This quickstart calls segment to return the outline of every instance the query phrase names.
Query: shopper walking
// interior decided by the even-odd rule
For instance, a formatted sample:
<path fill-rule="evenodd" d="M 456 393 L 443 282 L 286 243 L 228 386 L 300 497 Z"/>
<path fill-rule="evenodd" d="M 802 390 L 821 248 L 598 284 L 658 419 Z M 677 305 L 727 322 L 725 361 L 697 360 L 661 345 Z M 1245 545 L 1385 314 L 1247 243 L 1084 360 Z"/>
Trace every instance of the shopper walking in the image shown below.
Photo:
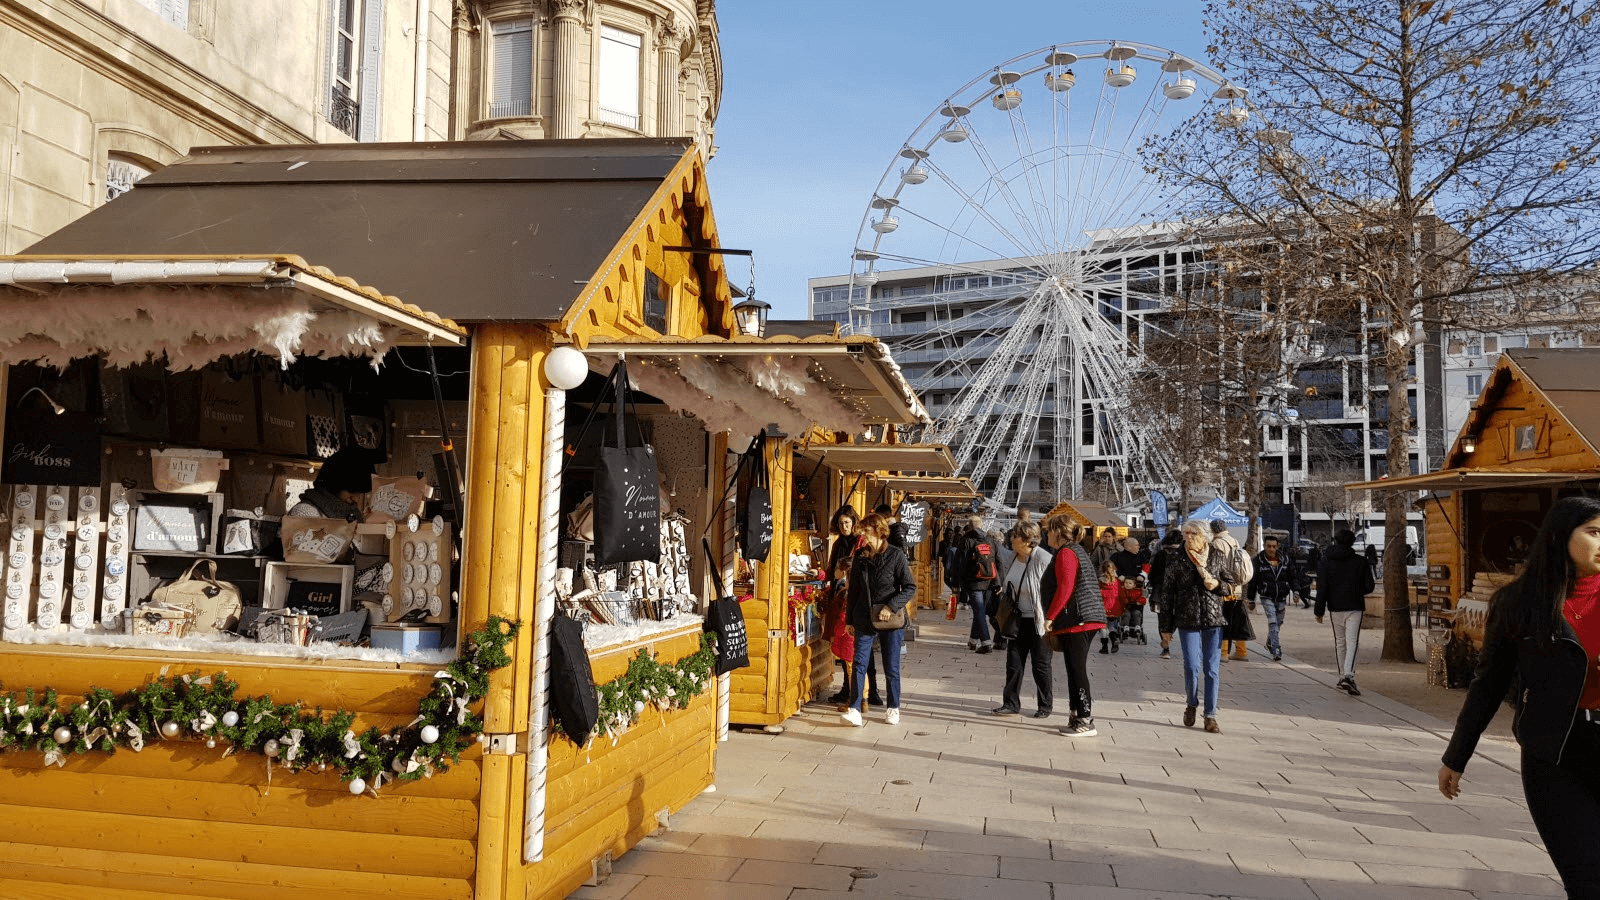
<path fill-rule="evenodd" d="M 1282 661 L 1280 628 L 1285 616 L 1287 605 L 1291 598 L 1308 596 L 1310 592 L 1308 579 L 1301 567 L 1286 553 L 1281 552 L 1279 538 L 1268 535 L 1263 540 L 1264 548 L 1254 561 L 1254 575 L 1247 588 L 1247 597 L 1252 605 L 1259 603 L 1264 613 L 1269 628 L 1265 647 L 1273 661 Z"/>
<path fill-rule="evenodd" d="M 1221 557 L 1222 564 L 1227 568 L 1234 590 L 1224 598 L 1223 611 L 1225 622 L 1222 635 L 1223 642 L 1222 657 L 1241 661 L 1248 660 L 1248 641 L 1256 639 L 1246 605 L 1245 588 L 1253 576 L 1253 567 L 1248 556 L 1228 531 L 1225 523 L 1218 518 L 1210 521 L 1211 549 Z"/>
<path fill-rule="evenodd" d="M 1167 531 L 1154 551 L 1149 564 L 1146 583 L 1151 605 L 1158 614 L 1157 625 L 1160 642 L 1160 658 L 1164 660 L 1170 659 L 1171 632 L 1161 626 L 1161 613 L 1164 608 L 1157 587 L 1161 582 L 1166 562 L 1170 558 L 1167 550 L 1183 546 L 1183 538 L 1179 528 Z"/>
<path fill-rule="evenodd" d="M 1182 524 L 1182 546 L 1163 548 L 1159 581 L 1155 582 L 1160 602 L 1159 620 L 1164 642 L 1175 632 L 1183 655 L 1186 706 L 1183 716 L 1184 726 L 1192 726 L 1203 698 L 1205 731 L 1220 734 L 1218 719 L 1220 660 L 1223 619 L 1222 602 L 1236 587 L 1231 580 L 1231 569 L 1212 548 L 1206 525 L 1192 519 Z"/>
<path fill-rule="evenodd" d="M 1098 582 L 1092 575 L 1092 560 L 1081 544 L 1085 529 L 1062 513 L 1046 519 L 1045 532 L 1049 546 L 1054 548 L 1050 570 L 1044 581 L 1045 595 L 1051 598 L 1047 615 L 1050 622 L 1050 632 L 1061 648 L 1066 676 L 1066 688 L 1071 717 L 1059 733 L 1074 737 L 1092 737 L 1097 734 L 1092 711 L 1092 694 L 1087 665 L 1094 634 L 1106 628 L 1106 611 L 1096 589 Z"/>
<path fill-rule="evenodd" d="M 1496 592 L 1490 602 L 1481 657 L 1437 777 L 1442 795 L 1453 800 L 1459 795 L 1461 776 L 1477 742 L 1513 683 L 1520 683 L 1513 729 L 1522 751 L 1520 771 L 1529 812 L 1570 898 L 1600 899 L 1600 853 L 1595 852 L 1594 837 L 1600 830 L 1600 645 L 1600 501 L 1589 497 L 1569 497 L 1556 502 L 1541 526 L 1522 574 Z"/>
<path fill-rule="evenodd" d="M 862 540 L 857 531 L 857 513 L 851 505 L 845 504 L 835 512 L 829 525 L 834 536 L 828 559 L 829 592 L 824 614 L 824 636 L 844 671 L 845 678 L 840 690 L 829 698 L 830 702 L 843 705 L 849 702 L 853 680 L 854 638 L 849 629 L 848 616 L 848 578 L 853 556 L 860 548 Z M 875 663 L 869 658 L 867 671 L 869 686 L 868 705 L 882 706 Z"/>
<path fill-rule="evenodd" d="M 962 601 L 972 610 L 972 623 L 969 633 L 968 649 L 984 655 L 993 649 L 989 619 L 989 611 L 993 582 L 999 576 L 1000 548 L 993 544 L 983 530 L 983 518 L 974 514 L 967 521 L 967 529 L 959 541 L 955 555 L 955 563 Z"/>
<path fill-rule="evenodd" d="M 889 544 L 889 522 L 874 512 L 859 523 L 863 545 L 853 558 L 848 582 L 849 622 L 855 633 L 851 707 L 840 716 L 847 723 L 858 727 L 864 724 L 861 712 L 867 665 L 875 646 L 880 647 L 887 692 L 886 724 L 897 724 L 900 718 L 901 696 L 900 660 L 908 605 L 915 596 L 915 585 L 904 550 Z M 901 617 L 899 627 L 881 629 L 884 621 L 896 616 Z"/>
<path fill-rule="evenodd" d="M 1314 611 L 1317 623 L 1322 623 L 1325 611 L 1331 614 L 1335 657 L 1340 677 L 1335 686 L 1353 696 L 1361 695 L 1354 678 L 1361 626 L 1365 609 L 1366 595 L 1373 591 L 1375 584 L 1371 567 L 1353 548 L 1355 536 L 1350 529 L 1342 529 L 1335 534 L 1333 543 L 1324 555 L 1319 569 Z"/>
<path fill-rule="evenodd" d="M 1036 708 L 1033 718 L 1048 718 L 1053 711 L 1053 692 L 1051 662 L 1045 639 L 1048 624 L 1042 584 L 1050 569 L 1051 554 L 1040 546 L 1041 530 L 1038 524 L 1024 518 L 1015 525 L 1010 535 L 1011 555 L 1006 571 L 998 615 L 1000 629 L 1007 642 L 1006 672 L 1001 705 L 992 711 L 999 716 L 1019 715 L 1021 711 L 1020 695 L 1024 666 L 1031 666 L 1036 689 Z"/>

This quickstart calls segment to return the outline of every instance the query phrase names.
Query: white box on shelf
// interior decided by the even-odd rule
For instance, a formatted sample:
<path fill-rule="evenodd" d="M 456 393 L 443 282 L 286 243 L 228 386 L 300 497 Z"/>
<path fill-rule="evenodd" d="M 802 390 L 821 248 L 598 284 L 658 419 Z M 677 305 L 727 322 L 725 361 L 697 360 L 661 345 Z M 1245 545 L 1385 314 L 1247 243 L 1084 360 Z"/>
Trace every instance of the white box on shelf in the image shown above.
<path fill-rule="evenodd" d="M 334 615 L 350 611 L 353 594 L 354 567 L 350 565 L 332 564 L 302 564 L 278 562 L 268 562 L 265 566 L 262 582 L 262 605 L 269 609 L 294 608 L 317 615 Z"/>

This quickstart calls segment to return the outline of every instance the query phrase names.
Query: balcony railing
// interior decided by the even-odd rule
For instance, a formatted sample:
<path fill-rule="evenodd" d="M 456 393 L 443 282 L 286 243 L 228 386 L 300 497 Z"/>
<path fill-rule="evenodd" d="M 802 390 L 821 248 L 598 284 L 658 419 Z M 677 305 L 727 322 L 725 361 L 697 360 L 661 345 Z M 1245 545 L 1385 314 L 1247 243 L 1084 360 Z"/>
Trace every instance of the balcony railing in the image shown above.
<path fill-rule="evenodd" d="M 598 117 L 602 122 L 635 130 L 640 128 L 640 115 L 632 114 L 609 109 L 604 107 L 598 107 Z"/>
<path fill-rule="evenodd" d="M 360 120 L 360 103 L 352 98 L 340 87 L 333 91 L 328 117 L 329 121 L 342 132 L 353 138 L 357 138 Z"/>
<path fill-rule="evenodd" d="M 490 102 L 489 118 L 524 117 L 531 115 L 531 98 L 523 97 L 521 98 L 496 100 Z"/>

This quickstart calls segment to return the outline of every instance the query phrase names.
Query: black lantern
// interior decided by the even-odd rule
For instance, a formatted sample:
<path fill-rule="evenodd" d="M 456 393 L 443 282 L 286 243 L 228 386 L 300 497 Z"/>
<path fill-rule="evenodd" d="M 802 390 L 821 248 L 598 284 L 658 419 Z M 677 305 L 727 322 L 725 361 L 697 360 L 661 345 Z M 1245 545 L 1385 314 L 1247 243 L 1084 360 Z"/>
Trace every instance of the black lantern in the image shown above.
<path fill-rule="evenodd" d="M 755 337 L 763 336 L 771 305 L 755 298 L 753 286 L 747 298 L 733 307 L 737 329 L 740 334 Z"/>

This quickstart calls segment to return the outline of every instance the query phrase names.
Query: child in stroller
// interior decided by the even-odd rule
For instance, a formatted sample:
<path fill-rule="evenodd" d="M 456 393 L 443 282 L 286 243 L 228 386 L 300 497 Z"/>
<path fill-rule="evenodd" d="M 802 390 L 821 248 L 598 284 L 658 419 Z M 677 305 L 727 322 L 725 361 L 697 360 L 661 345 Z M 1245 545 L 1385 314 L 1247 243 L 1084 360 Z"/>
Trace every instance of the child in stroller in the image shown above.
<path fill-rule="evenodd" d="M 1124 611 L 1121 633 L 1122 641 L 1136 641 L 1141 644 L 1147 643 L 1143 626 L 1144 610 L 1147 600 L 1145 589 L 1149 567 L 1146 555 L 1142 553 L 1138 540 L 1130 536 L 1123 541 L 1123 548 L 1110 557 L 1110 562 L 1114 565 Z"/>

